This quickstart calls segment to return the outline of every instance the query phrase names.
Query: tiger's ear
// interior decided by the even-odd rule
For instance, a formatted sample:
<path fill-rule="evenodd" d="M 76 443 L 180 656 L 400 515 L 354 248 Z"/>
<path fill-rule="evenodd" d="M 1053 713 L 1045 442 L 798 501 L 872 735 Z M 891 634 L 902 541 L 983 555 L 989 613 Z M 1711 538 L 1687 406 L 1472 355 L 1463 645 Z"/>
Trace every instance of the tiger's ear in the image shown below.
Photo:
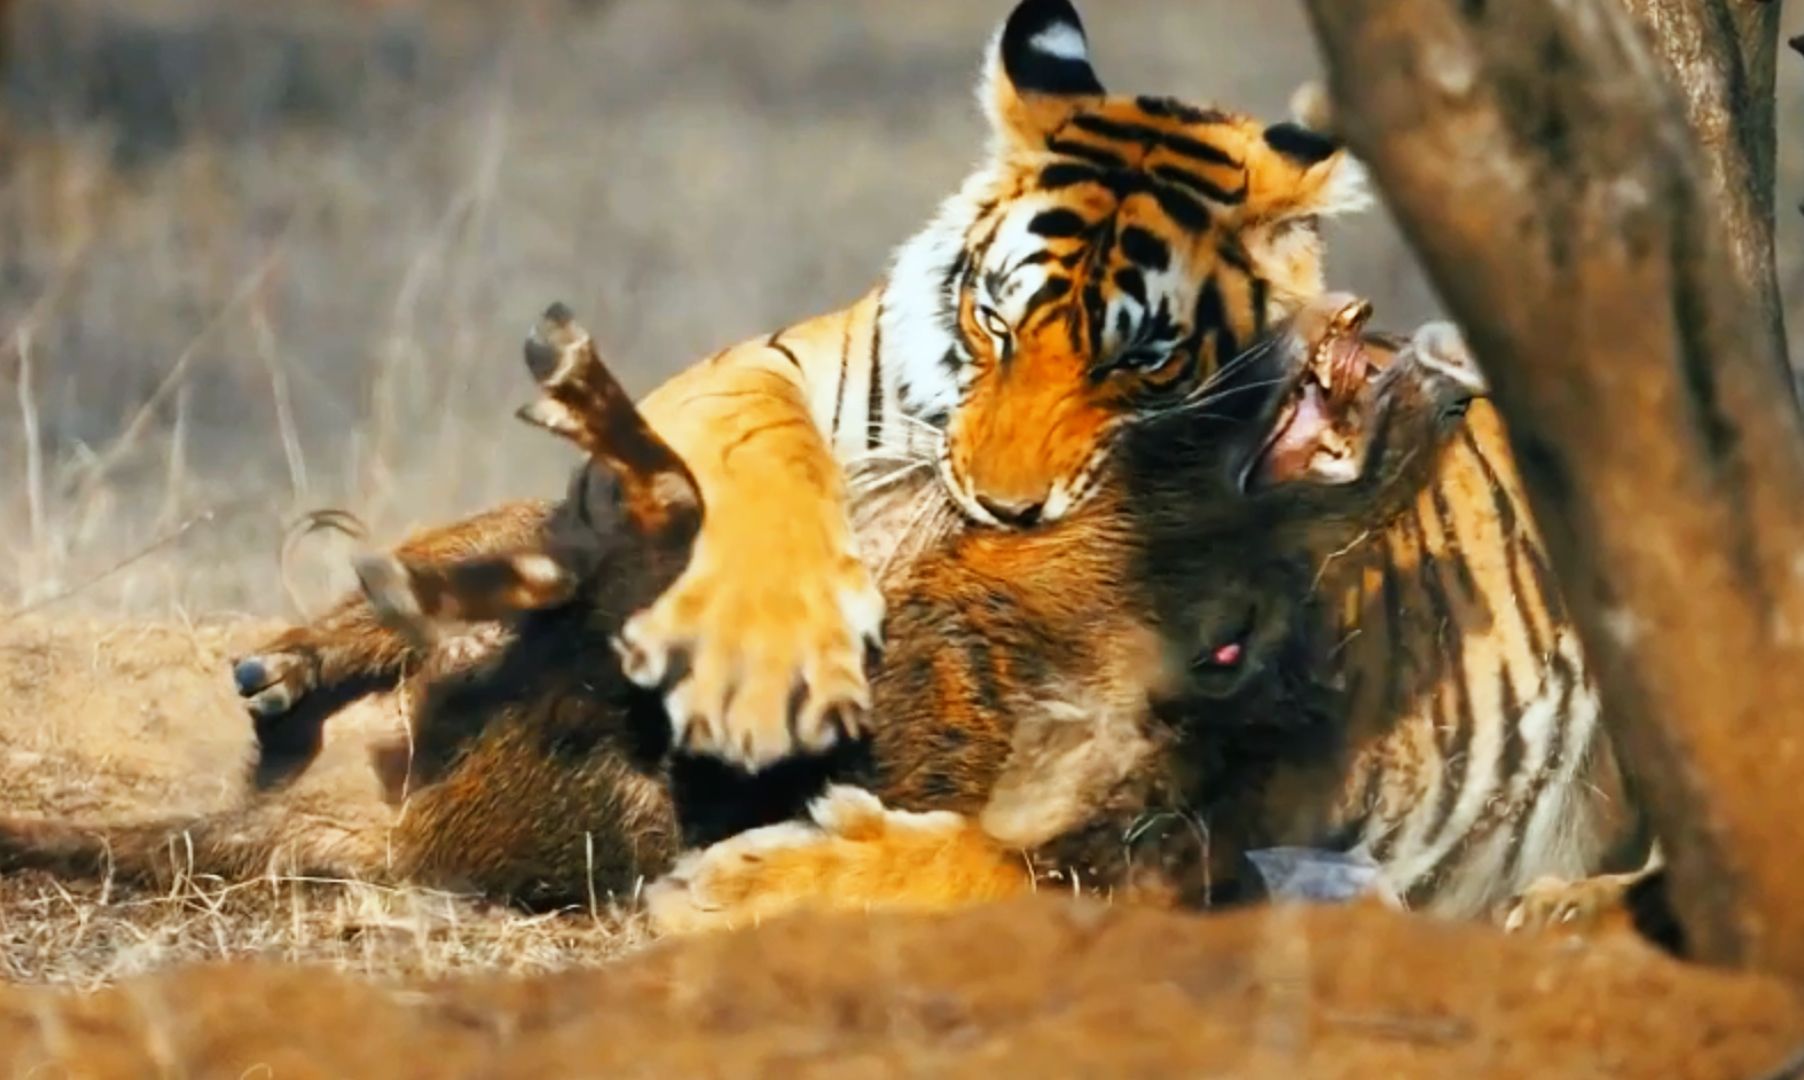
<path fill-rule="evenodd" d="M 1105 92 L 1090 63 L 1087 41 L 1081 20 L 1069 0 L 1021 0 L 992 40 L 979 93 L 1001 147 L 1043 147 L 1045 139 L 1087 99 L 1102 96 Z"/>
<path fill-rule="evenodd" d="M 1293 121 L 1268 125 L 1248 149 L 1246 162 L 1248 192 L 1243 212 L 1249 224 L 1266 224 L 1301 217 L 1333 216 L 1365 209 L 1372 201 L 1367 171 L 1337 139 Z"/>

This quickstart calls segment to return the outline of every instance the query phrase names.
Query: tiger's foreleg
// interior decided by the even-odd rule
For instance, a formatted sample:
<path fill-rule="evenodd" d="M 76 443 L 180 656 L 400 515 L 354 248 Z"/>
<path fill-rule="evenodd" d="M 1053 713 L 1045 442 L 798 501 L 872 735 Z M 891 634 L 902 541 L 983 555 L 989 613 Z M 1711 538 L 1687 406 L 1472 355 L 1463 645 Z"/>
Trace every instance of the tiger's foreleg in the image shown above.
<path fill-rule="evenodd" d="M 811 385 L 837 378 L 849 314 L 736 347 L 678 375 L 645 398 L 640 407 L 654 429 L 690 467 L 708 511 L 688 564 L 669 589 L 627 621 L 619 635 L 625 672 L 639 685 L 661 689 L 677 743 L 757 770 L 802 749 L 821 750 L 864 731 L 871 703 L 866 667 L 880 640 L 884 601 L 852 535 L 844 476 L 821 420 L 811 410 Z"/>
<path fill-rule="evenodd" d="M 1228 860 L 1212 856 L 1206 832 L 1186 816 L 1145 811 L 1132 817 L 1107 814 L 1029 852 L 989 835 L 974 818 L 949 811 L 915 812 L 886 808 L 877 797 L 861 788 L 836 784 L 809 806 L 809 819 L 751 830 L 688 855 L 644 894 L 648 913 L 659 932 L 678 934 L 741 927 L 793 912 L 943 911 L 1006 898 L 1043 887 L 1164 905 L 1211 903 L 1212 889 L 1222 899 L 1238 886 Z"/>

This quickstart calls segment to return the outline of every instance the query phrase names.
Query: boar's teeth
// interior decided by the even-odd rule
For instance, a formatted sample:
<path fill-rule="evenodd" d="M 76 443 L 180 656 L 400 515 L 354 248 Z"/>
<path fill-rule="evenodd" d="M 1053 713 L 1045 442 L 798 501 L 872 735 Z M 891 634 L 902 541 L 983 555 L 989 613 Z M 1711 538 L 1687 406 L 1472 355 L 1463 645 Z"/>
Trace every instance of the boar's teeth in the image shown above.
<path fill-rule="evenodd" d="M 1298 402 L 1296 397 L 1290 397 L 1284 404 L 1273 426 L 1273 430 L 1281 430 L 1287 427 L 1294 419 L 1298 410 Z"/>
<path fill-rule="evenodd" d="M 1309 375 L 1323 390 L 1332 391 L 1333 382 L 1333 339 L 1316 349 L 1311 359 Z"/>

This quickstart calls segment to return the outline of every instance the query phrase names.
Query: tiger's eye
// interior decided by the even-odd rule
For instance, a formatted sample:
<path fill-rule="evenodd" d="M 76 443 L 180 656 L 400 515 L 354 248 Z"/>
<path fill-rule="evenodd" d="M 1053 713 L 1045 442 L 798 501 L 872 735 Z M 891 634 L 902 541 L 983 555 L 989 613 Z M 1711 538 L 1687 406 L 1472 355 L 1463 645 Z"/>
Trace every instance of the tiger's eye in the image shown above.
<path fill-rule="evenodd" d="M 1121 367 L 1143 374 L 1155 371 L 1169 363 L 1175 356 L 1175 352 L 1150 350 L 1143 350 L 1125 354 L 1119 362 Z"/>
<path fill-rule="evenodd" d="M 984 329 L 999 340 L 1007 341 L 1011 333 L 1011 329 L 1007 321 L 993 308 L 986 306 L 980 306 L 978 313 L 980 322 Z"/>

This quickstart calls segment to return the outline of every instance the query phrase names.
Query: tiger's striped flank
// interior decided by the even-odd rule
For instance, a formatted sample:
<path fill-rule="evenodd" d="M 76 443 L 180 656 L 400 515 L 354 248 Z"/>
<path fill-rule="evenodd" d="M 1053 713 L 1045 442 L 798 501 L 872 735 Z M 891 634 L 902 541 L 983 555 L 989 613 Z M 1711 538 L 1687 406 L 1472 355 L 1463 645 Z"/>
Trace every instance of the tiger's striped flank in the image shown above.
<path fill-rule="evenodd" d="M 1318 588 L 1332 637 L 1325 647 L 1346 683 L 1348 754 L 1334 801 L 1307 830 L 1344 847 L 1364 847 L 1382 866 L 1390 883 L 1410 906 L 1455 916 L 1483 913 L 1543 877 L 1575 879 L 1610 870 L 1633 870 L 1647 855 L 1646 844 L 1601 718 L 1601 703 L 1530 513 L 1500 417 L 1488 401 L 1478 401 L 1424 490 L 1386 529 L 1327 561 Z"/>

